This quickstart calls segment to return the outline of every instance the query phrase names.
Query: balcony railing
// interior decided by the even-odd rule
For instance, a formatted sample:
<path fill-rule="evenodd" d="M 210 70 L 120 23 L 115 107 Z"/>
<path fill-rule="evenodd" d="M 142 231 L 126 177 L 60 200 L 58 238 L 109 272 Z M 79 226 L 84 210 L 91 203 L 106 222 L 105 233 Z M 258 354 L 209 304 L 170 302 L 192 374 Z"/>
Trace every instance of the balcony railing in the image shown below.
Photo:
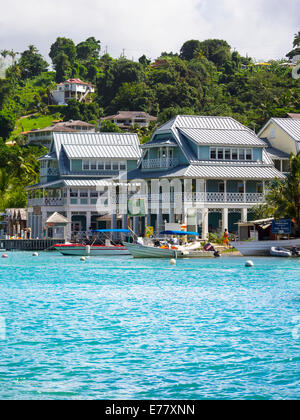
<path fill-rule="evenodd" d="M 142 168 L 144 169 L 148 169 L 163 168 L 163 169 L 168 168 L 172 168 L 178 165 L 178 159 L 174 158 L 163 158 L 159 159 L 148 159 L 143 160 L 142 164 Z"/>
<path fill-rule="evenodd" d="M 65 202 L 65 199 L 61 198 L 46 197 L 44 198 L 36 198 L 28 199 L 28 205 L 29 207 L 36 206 L 64 206 Z"/>
<path fill-rule="evenodd" d="M 44 177 L 45 176 L 57 176 L 59 175 L 59 171 L 58 168 L 41 168 L 40 171 L 40 176 Z"/>

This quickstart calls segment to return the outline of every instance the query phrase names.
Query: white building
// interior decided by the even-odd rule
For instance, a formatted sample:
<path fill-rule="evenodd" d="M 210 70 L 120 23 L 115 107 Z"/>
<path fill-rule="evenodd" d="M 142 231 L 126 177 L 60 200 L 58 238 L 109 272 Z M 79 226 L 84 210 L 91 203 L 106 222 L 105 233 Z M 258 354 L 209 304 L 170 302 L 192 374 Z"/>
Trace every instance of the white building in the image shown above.
<path fill-rule="evenodd" d="M 53 100 L 57 105 L 67 105 L 67 103 L 70 99 L 74 99 L 80 102 L 86 100 L 89 95 L 95 91 L 94 85 L 84 82 L 79 79 L 70 79 L 57 85 L 57 89 L 52 92 Z"/>

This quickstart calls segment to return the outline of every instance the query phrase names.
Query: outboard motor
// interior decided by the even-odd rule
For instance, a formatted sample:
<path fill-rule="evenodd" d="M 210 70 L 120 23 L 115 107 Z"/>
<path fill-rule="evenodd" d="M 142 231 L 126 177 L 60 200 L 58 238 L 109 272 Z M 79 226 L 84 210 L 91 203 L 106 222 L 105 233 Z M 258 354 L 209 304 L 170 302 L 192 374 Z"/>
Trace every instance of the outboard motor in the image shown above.
<path fill-rule="evenodd" d="M 215 250 L 214 253 L 214 257 L 217 258 L 221 257 L 220 253 L 218 252 L 220 251 Z"/>
<path fill-rule="evenodd" d="M 292 252 L 292 256 L 299 257 L 300 256 L 299 252 L 296 247 L 293 247 L 291 251 Z"/>

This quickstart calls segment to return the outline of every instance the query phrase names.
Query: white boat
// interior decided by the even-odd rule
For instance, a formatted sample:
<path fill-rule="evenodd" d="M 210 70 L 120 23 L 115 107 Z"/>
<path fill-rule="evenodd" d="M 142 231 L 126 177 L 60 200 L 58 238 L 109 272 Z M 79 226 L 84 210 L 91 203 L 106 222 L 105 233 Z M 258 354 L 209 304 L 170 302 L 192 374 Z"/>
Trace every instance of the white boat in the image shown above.
<path fill-rule="evenodd" d="M 167 258 L 171 259 L 196 258 L 211 258 L 215 256 L 214 252 L 208 251 L 190 251 L 182 249 L 176 249 L 178 250 L 172 249 L 162 248 L 153 246 L 149 246 L 133 243 L 126 243 L 125 246 L 134 258 Z"/>
<path fill-rule="evenodd" d="M 241 241 L 231 242 L 231 245 L 237 249 L 243 256 L 270 256 L 270 249 L 273 247 L 281 247 L 291 249 L 294 247 L 299 248 L 300 246 L 300 238 L 297 239 L 285 240 L 276 240 L 256 241 L 252 240 L 246 241 Z"/>
<path fill-rule="evenodd" d="M 276 257 L 292 257 L 292 252 L 284 248 L 280 247 L 271 247 L 270 251 L 270 255 Z"/>
<path fill-rule="evenodd" d="M 129 251 L 127 250 L 125 246 L 121 245 L 112 245 L 108 246 L 104 245 L 95 245 L 89 246 L 89 245 L 68 243 L 66 244 L 57 244 L 53 247 L 63 255 L 89 256 L 113 256 L 126 255 L 130 255 Z"/>
<path fill-rule="evenodd" d="M 117 256 L 130 255 L 130 253 L 123 244 L 114 244 L 108 239 L 106 239 L 106 245 L 97 245 L 94 243 L 90 244 L 92 245 L 71 243 L 59 244 L 54 245 L 54 248 L 62 254 L 64 255 L 77 256 Z M 101 230 L 94 230 L 93 233 L 111 234 L 112 233 L 125 234 L 127 235 L 131 233 L 128 229 L 103 229 Z"/>
<path fill-rule="evenodd" d="M 125 245 L 128 250 L 134 258 L 166 258 L 173 259 L 192 258 L 196 258 L 215 257 L 215 251 L 197 251 L 201 246 L 200 242 L 195 241 L 195 242 L 183 246 L 175 245 L 177 246 L 172 245 L 154 246 L 154 244 L 147 245 L 140 243 L 126 243 Z M 179 236 L 191 236 L 195 237 L 199 234 L 195 232 L 175 231 L 171 231 L 166 231 L 160 232 L 160 235 Z"/>

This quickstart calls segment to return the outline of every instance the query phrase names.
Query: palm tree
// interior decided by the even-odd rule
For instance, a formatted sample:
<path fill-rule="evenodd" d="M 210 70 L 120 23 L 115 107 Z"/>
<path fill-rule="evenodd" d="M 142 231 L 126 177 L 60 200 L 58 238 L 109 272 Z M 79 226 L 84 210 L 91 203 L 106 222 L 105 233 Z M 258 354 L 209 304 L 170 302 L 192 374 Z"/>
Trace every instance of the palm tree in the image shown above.
<path fill-rule="evenodd" d="M 300 32 L 299 30 L 297 34 L 295 34 L 294 42 L 293 43 L 293 47 L 295 48 L 300 46 Z"/>

